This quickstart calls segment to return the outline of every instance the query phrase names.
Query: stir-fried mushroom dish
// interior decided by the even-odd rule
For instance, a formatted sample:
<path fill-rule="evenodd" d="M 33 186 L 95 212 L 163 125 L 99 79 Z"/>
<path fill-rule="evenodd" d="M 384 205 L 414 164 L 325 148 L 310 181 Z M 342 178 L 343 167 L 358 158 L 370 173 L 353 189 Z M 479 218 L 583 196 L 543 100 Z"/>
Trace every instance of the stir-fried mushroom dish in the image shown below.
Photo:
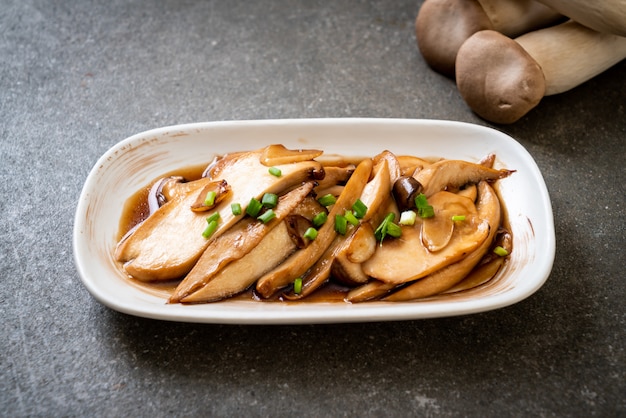
<path fill-rule="evenodd" d="M 142 206 L 149 208 L 131 225 L 125 225 L 124 235 L 115 249 L 115 257 L 133 280 L 144 283 L 173 283 L 169 303 L 207 303 L 247 293 L 257 300 L 300 301 L 331 286 L 341 290 L 341 299 L 347 302 L 415 300 L 448 292 L 458 292 L 481 285 L 496 275 L 510 253 L 512 239 L 504 224 L 501 203 L 492 185 L 514 171 L 493 168 L 495 156 L 491 155 L 476 163 L 446 159 L 434 161 L 384 151 L 373 157 L 348 160 L 323 156 L 322 150 L 290 150 L 281 145 L 271 145 L 259 150 L 229 154 L 216 158 L 197 179 L 187 180 L 179 176 L 165 177 L 148 186 Z"/>

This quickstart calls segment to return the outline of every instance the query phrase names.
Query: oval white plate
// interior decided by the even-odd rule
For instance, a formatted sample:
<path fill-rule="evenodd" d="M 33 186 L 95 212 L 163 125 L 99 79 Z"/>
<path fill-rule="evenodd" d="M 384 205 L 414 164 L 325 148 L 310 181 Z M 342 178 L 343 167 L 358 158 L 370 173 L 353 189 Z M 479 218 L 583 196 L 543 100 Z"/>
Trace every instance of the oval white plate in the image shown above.
<path fill-rule="evenodd" d="M 88 176 L 79 200 L 75 217 L 73 243 L 76 266 L 85 286 L 98 301 L 115 310 L 134 315 L 165 320 L 193 322 L 251 324 L 281 324 L 403 320 L 468 314 L 500 308 L 520 301 L 539 289 L 550 274 L 555 254 L 555 237 L 551 204 L 545 183 L 535 162 L 526 150 L 512 138 L 496 130 L 460 122 L 392 119 L 299 119 L 197 123 L 156 129 L 135 135 L 120 142 L 101 157 Z M 125 201 L 150 181 L 176 169 L 210 162 L 214 155 L 235 151 L 258 149 L 272 143 L 281 143 L 290 148 L 319 148 L 330 154 L 353 156 L 373 156 L 384 150 L 423 157 L 440 157 L 476 161 L 490 153 L 497 153 L 497 166 L 517 170 L 512 176 L 498 182 L 498 190 L 504 200 L 514 239 L 514 248 L 509 261 L 493 281 L 470 291 L 433 297 L 427 300 L 402 303 L 372 302 L 358 304 L 338 303 L 268 303 L 238 300 L 191 306 L 165 303 L 165 299 L 130 284 L 113 255 L 120 220 Z"/>

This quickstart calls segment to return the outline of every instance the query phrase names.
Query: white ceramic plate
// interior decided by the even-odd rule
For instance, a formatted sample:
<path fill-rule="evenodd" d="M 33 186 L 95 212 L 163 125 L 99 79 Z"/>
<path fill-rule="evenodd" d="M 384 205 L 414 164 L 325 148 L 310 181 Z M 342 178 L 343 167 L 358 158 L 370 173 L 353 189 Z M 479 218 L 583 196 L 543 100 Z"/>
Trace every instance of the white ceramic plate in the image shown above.
<path fill-rule="evenodd" d="M 513 304 L 529 296 L 542 286 L 551 271 L 555 253 L 555 240 L 552 209 L 545 183 L 535 162 L 526 150 L 512 138 L 496 130 L 466 123 L 426 120 L 380 119 L 301 119 L 199 123 L 161 128 L 138 134 L 121 141 L 100 158 L 86 180 L 76 211 L 73 242 L 75 261 L 84 285 L 97 300 L 115 310 L 134 315 L 171 321 L 249 324 L 280 324 L 385 321 L 452 316 L 491 310 Z M 151 181 L 173 170 L 209 162 L 215 154 L 257 149 L 272 143 L 281 143 L 290 148 L 319 148 L 330 154 L 353 156 L 373 156 L 386 149 L 399 154 L 460 159 L 475 161 L 490 153 L 497 153 L 497 166 L 517 170 L 512 176 L 498 182 L 498 189 L 505 203 L 514 239 L 510 260 L 489 284 L 465 292 L 434 297 L 427 300 L 410 302 L 324 303 L 268 303 L 240 300 L 198 305 L 166 304 L 163 297 L 146 291 L 130 283 L 113 256 L 123 205 L 128 198 Z"/>

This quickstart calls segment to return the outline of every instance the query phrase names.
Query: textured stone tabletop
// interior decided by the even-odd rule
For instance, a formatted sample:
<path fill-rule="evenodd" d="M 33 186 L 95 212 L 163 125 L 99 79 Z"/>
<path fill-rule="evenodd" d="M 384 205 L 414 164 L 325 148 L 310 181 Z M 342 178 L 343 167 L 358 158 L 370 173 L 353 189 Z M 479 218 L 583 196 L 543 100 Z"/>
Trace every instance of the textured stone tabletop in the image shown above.
<path fill-rule="evenodd" d="M 536 109 L 513 125 L 494 126 L 474 115 L 463 102 L 453 81 L 430 70 L 416 49 L 413 23 L 421 1 L 350 0 L 337 2 L 276 0 L 242 1 L 0 1 L 0 228 L 2 235 L 0 258 L 0 416 L 453 416 L 626 416 L 626 281 L 624 277 L 626 162 L 626 61 L 567 93 L 545 98 Z M 555 217 L 557 248 L 554 269 L 544 286 L 528 299 L 503 309 L 469 316 L 399 322 L 294 326 L 205 325 L 167 322 L 128 316 L 99 304 L 81 283 L 73 261 L 72 239 L 73 217 L 83 183 L 98 158 L 121 139 L 152 128 L 190 122 L 308 117 L 378 117 L 458 120 L 496 128 L 518 140 L 534 156 L 549 188 Z"/>

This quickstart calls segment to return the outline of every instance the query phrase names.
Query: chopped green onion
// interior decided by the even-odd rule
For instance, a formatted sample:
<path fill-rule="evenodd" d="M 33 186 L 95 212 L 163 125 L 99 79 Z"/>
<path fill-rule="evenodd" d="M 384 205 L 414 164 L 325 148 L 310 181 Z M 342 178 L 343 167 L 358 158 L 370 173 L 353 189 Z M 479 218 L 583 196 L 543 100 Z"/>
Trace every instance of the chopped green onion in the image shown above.
<path fill-rule="evenodd" d="M 323 225 L 326 221 L 328 217 L 327 213 L 325 212 L 321 212 L 317 214 L 316 214 L 312 220 L 312 223 L 314 227 L 318 228 Z"/>
<path fill-rule="evenodd" d="M 278 196 L 275 194 L 269 193 L 265 193 L 262 198 L 261 202 L 264 207 L 269 208 L 274 208 L 277 206 L 278 200 Z"/>
<path fill-rule="evenodd" d="M 254 198 L 252 198 L 249 203 L 246 209 L 246 214 L 252 217 L 257 217 L 263 205 L 260 201 Z"/>
<path fill-rule="evenodd" d="M 377 239 L 381 242 L 381 244 L 388 232 L 390 222 L 391 224 L 395 218 L 395 214 L 392 212 L 388 213 L 383 220 L 374 232 L 376 239 Z"/>
<path fill-rule="evenodd" d="M 401 236 L 402 232 L 401 227 L 393 222 L 389 222 L 387 225 L 387 229 L 386 231 L 387 235 L 389 235 L 395 238 L 399 238 Z"/>
<path fill-rule="evenodd" d="M 357 226 L 359 223 L 359 221 L 352 211 L 346 210 L 344 214 L 344 216 L 348 222 L 354 226 Z"/>
<path fill-rule="evenodd" d="M 216 222 L 220 219 L 220 215 L 219 212 L 214 212 L 213 214 L 206 218 L 207 223 L 209 223 L 213 221 L 217 221 Z"/>
<path fill-rule="evenodd" d="M 415 200 L 415 205 L 418 211 L 418 215 L 422 218 L 429 218 L 434 216 L 434 210 L 432 206 L 428 204 L 426 196 L 422 193 L 415 197 L 414 202 Z"/>
<path fill-rule="evenodd" d="M 266 210 L 264 213 L 257 217 L 257 219 L 264 223 L 264 224 L 275 218 L 276 216 L 275 212 L 271 209 Z"/>
<path fill-rule="evenodd" d="M 352 209 L 354 213 L 354 215 L 358 218 L 362 218 L 364 217 L 366 213 L 368 208 L 367 207 L 360 199 L 357 199 L 355 203 L 352 205 Z"/>
<path fill-rule="evenodd" d="M 217 193 L 214 191 L 208 191 L 204 201 L 204 205 L 207 206 L 213 206 L 215 202 L 215 197 L 216 199 Z"/>
<path fill-rule="evenodd" d="M 464 215 L 453 215 L 452 217 L 452 221 L 464 221 L 466 218 L 466 216 Z"/>
<path fill-rule="evenodd" d="M 318 235 L 318 231 L 314 228 L 309 226 L 303 235 L 306 238 L 310 240 L 314 240 L 317 236 Z"/>
<path fill-rule="evenodd" d="M 242 213 L 242 209 L 240 204 L 238 203 L 235 203 L 231 204 L 231 210 L 233 215 L 236 216 L 240 215 Z"/>
<path fill-rule="evenodd" d="M 405 225 L 409 226 L 414 225 L 417 217 L 417 213 L 411 210 L 407 210 L 407 211 L 402 212 L 400 217 L 399 224 L 401 225 Z"/>
<path fill-rule="evenodd" d="M 297 278 L 296 278 L 294 282 L 294 286 L 293 290 L 295 294 L 300 294 L 302 291 L 302 287 L 303 281 L 301 277 Z"/>
<path fill-rule="evenodd" d="M 334 228 L 336 232 L 342 235 L 345 235 L 347 231 L 347 220 L 344 216 L 340 215 L 335 215 L 335 223 Z"/>
<path fill-rule="evenodd" d="M 214 233 L 218 226 L 218 224 L 216 220 L 211 220 L 213 221 L 209 222 L 202 234 L 203 237 L 207 239 Z"/>
<path fill-rule="evenodd" d="M 318 199 L 318 202 L 323 206 L 327 207 L 333 205 L 336 201 L 336 197 L 331 194 L 327 194 Z"/>
<path fill-rule="evenodd" d="M 501 246 L 498 246 L 494 248 L 493 252 L 497 255 L 501 257 L 504 257 L 508 255 L 509 253 L 506 249 Z"/>
<path fill-rule="evenodd" d="M 282 173 L 280 169 L 276 167 L 270 167 L 268 171 L 270 174 L 276 177 L 281 177 Z"/>

